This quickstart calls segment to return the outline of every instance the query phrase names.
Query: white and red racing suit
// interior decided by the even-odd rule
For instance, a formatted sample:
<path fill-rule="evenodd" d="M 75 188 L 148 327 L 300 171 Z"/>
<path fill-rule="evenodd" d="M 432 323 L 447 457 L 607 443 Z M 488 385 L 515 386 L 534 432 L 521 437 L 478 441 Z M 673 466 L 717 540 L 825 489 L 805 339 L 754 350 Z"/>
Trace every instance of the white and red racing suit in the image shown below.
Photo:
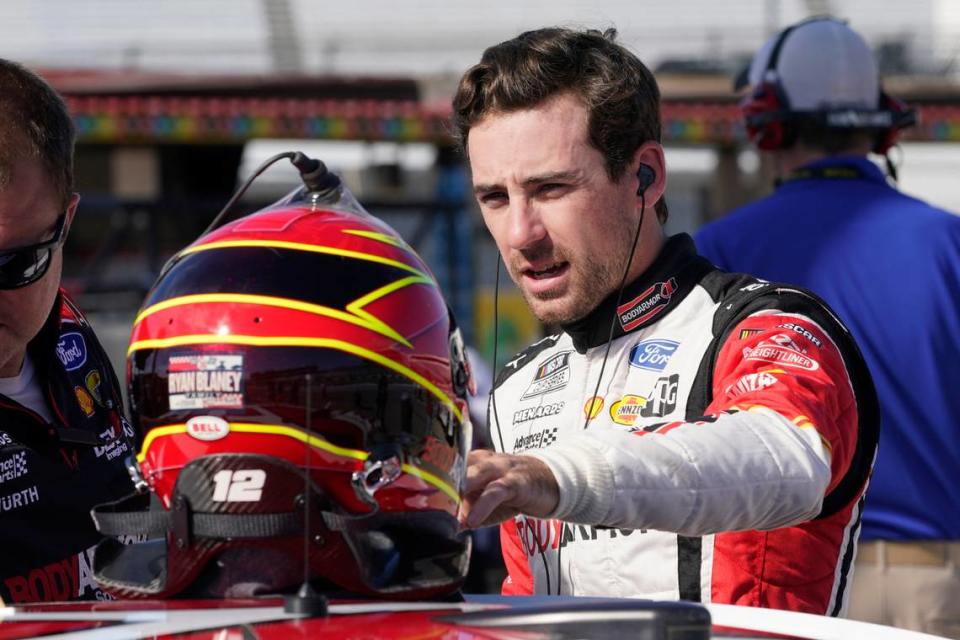
<path fill-rule="evenodd" d="M 696 253 L 688 235 L 670 237 L 654 264 L 625 290 L 618 307 L 615 294 L 562 333 L 541 340 L 508 362 L 498 377 L 491 403 L 490 436 L 498 451 L 536 456 L 546 462 L 558 480 L 561 500 L 549 519 L 518 517 L 502 524 L 501 540 L 509 575 L 502 588 L 505 594 L 560 594 L 678 599 L 776 608 L 842 616 L 855 553 L 863 495 L 876 452 L 879 422 L 875 392 L 859 352 L 846 329 L 824 304 L 807 292 L 719 271 Z M 607 356 L 612 320 L 615 324 Z"/>

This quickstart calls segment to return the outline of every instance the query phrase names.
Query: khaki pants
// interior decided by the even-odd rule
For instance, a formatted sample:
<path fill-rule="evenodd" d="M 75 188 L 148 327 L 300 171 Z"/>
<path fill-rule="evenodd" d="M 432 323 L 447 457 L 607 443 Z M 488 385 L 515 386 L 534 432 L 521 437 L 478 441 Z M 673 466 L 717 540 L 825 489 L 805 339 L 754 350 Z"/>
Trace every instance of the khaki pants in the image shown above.
<path fill-rule="evenodd" d="M 856 563 L 848 613 L 848 618 L 960 639 L 960 542 L 894 542 L 870 541 L 861 543 Z"/>

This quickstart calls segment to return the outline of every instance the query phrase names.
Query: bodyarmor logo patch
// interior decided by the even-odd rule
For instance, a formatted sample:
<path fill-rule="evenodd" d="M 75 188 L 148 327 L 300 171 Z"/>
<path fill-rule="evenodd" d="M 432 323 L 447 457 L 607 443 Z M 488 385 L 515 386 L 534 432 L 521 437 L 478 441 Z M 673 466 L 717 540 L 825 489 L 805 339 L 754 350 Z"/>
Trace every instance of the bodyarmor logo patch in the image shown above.
<path fill-rule="evenodd" d="M 665 282 L 659 282 L 653 285 L 635 298 L 617 308 L 620 323 L 623 331 L 630 331 L 658 315 L 665 310 L 672 296 L 677 291 L 677 283 L 675 278 L 671 278 Z"/>
<path fill-rule="evenodd" d="M 564 352 L 554 356 L 540 364 L 530 385 L 520 399 L 525 399 L 557 391 L 566 387 L 570 379 L 569 357 L 571 352 Z"/>

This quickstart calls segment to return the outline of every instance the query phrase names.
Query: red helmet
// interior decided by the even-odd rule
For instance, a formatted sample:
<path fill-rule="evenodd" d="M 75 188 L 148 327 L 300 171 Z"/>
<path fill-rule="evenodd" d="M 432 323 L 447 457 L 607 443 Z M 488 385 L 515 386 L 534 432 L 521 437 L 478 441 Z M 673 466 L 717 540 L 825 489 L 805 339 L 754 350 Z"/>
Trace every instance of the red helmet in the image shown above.
<path fill-rule="evenodd" d="M 421 598 L 455 590 L 465 577 L 471 544 L 456 522 L 472 432 L 465 403 L 469 376 L 460 334 L 429 269 L 390 227 L 364 210 L 342 189 L 330 204 L 307 201 L 301 194 L 206 234 L 173 258 L 149 293 L 134 323 L 128 354 L 128 382 L 133 421 L 145 438 L 132 473 L 138 473 L 164 509 L 148 511 L 149 493 L 97 508 L 93 514 L 102 534 L 136 534 L 149 540 L 127 546 L 109 538 L 96 550 L 95 575 L 104 588 L 121 597 L 162 597 L 180 593 L 220 596 L 285 591 L 300 585 L 305 575 L 330 589 L 370 595 Z"/>

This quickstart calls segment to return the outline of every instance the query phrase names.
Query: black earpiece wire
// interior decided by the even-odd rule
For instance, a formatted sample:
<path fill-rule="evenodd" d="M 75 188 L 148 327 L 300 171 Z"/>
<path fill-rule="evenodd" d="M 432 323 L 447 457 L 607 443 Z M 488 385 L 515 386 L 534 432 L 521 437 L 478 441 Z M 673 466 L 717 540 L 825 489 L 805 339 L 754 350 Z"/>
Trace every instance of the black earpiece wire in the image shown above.
<path fill-rule="evenodd" d="M 620 306 L 627 279 L 636 250 L 643 224 L 645 213 L 645 192 L 649 185 L 644 185 L 642 177 L 638 193 L 641 200 L 641 212 L 639 221 L 627 260 L 625 269 L 620 283 L 616 302 L 611 320 L 606 347 L 597 382 L 594 392 L 588 400 L 588 404 L 585 411 L 585 421 L 582 430 L 586 430 L 592 417 L 593 410 L 602 380 L 611 347 L 617 319 L 616 309 Z M 563 546 L 563 537 L 566 525 L 561 521 L 560 526 L 557 560 L 558 590 L 557 595 L 561 595 L 561 554 Z"/>
<path fill-rule="evenodd" d="M 649 185 L 643 184 L 642 177 L 638 193 L 641 200 L 641 214 L 618 290 L 617 300 L 611 320 L 605 352 L 594 393 L 588 400 L 589 404 L 586 413 L 583 431 L 588 427 L 595 400 L 601 384 L 604 371 L 609 355 L 617 319 L 616 310 L 621 304 L 623 294 L 644 221 L 646 207 L 645 200 L 645 192 Z M 493 308 L 493 359 L 491 389 L 491 410 L 493 414 L 493 421 L 496 425 L 501 451 L 505 452 L 498 416 L 495 394 L 495 387 L 497 366 L 499 277 L 502 258 L 498 251 Z M 561 569 L 562 552 L 565 524 L 561 521 L 558 533 L 560 537 L 557 548 L 557 596 L 562 594 Z M 547 595 L 551 595 L 551 585 L 550 574 L 545 556 L 541 552 L 547 585 Z M 535 541 L 539 548 L 541 545 L 539 531 L 536 532 Z M 547 537 L 549 543 L 549 532 Z"/>

